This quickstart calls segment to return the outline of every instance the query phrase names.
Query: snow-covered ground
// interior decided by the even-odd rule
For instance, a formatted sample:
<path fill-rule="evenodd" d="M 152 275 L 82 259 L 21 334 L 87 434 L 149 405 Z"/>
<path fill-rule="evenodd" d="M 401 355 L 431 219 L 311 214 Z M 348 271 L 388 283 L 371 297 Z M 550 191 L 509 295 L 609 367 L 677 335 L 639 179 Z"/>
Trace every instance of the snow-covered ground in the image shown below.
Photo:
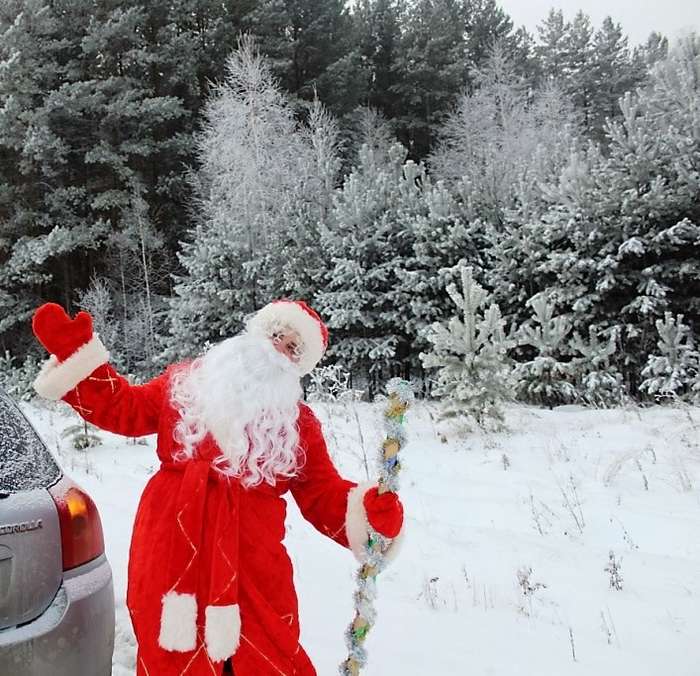
<path fill-rule="evenodd" d="M 406 508 L 408 537 L 398 560 L 379 577 L 378 620 L 367 641 L 369 660 L 366 676 L 413 676 L 492 675 L 699 676 L 700 662 L 700 408 L 593 410 L 565 407 L 551 411 L 519 406 L 507 409 L 508 433 L 474 433 L 461 439 L 450 434 L 443 443 L 434 420 L 435 409 L 421 403 L 409 412 L 401 494 Z M 90 492 L 101 512 L 117 598 L 117 642 L 114 659 L 114 676 L 134 674 L 135 644 L 124 603 L 130 531 L 141 489 L 157 467 L 153 437 L 138 444 L 103 432 L 103 445 L 85 452 L 75 451 L 61 433 L 74 419 L 66 408 L 55 410 L 28 405 L 24 408 L 67 471 Z M 350 554 L 314 531 L 292 507 L 289 518 L 287 544 L 294 561 L 301 609 L 302 641 L 322 676 L 333 675 L 344 656 L 343 632 L 351 618 L 355 566 Z M 381 407 L 376 404 L 316 405 L 336 464 L 348 478 L 366 479 L 363 447 L 371 463 L 382 435 Z M 620 590 L 611 589 L 610 552 L 619 566 Z"/>

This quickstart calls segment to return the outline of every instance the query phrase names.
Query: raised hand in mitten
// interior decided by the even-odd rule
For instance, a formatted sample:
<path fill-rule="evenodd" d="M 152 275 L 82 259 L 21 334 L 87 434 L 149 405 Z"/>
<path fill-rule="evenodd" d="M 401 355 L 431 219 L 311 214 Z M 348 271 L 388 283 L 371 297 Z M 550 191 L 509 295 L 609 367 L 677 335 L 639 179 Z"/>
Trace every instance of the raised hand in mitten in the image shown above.
<path fill-rule="evenodd" d="M 403 521 L 403 507 L 396 493 L 390 492 L 379 494 L 377 486 L 366 492 L 363 502 L 369 523 L 375 531 L 386 537 L 393 538 L 399 534 Z"/>
<path fill-rule="evenodd" d="M 52 355 L 44 364 L 34 383 L 34 389 L 39 395 L 52 400 L 61 399 L 99 367 L 108 361 L 109 355 L 96 334 L 93 336 L 92 319 L 88 313 L 80 311 L 72 320 L 61 306 L 54 303 L 47 303 L 38 308 L 33 317 L 32 326 L 35 336 Z"/>
<path fill-rule="evenodd" d="M 80 348 L 91 340 L 93 333 L 92 318 L 87 312 L 81 311 L 72 320 L 61 306 L 55 303 L 46 303 L 38 308 L 33 316 L 32 325 L 33 333 L 50 354 L 55 355 L 59 362 L 63 362 Z"/>

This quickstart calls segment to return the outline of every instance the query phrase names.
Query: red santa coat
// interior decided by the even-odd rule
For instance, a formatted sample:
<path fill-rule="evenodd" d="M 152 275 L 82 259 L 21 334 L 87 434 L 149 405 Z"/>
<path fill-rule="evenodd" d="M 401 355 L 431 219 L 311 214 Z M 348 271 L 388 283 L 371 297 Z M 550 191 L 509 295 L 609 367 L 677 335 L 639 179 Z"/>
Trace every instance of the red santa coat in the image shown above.
<path fill-rule="evenodd" d="M 175 366 L 145 385 L 131 385 L 106 362 L 106 354 L 97 336 L 63 363 L 48 362 L 34 387 L 45 396 L 61 397 L 86 419 L 104 430 L 128 436 L 157 435 L 157 452 L 162 464 L 143 491 L 134 525 L 129 561 L 127 603 L 139 643 L 137 663 L 137 676 L 193 676 L 222 673 L 223 658 L 213 659 L 205 643 L 207 605 L 234 593 L 240 612 L 240 634 L 232 661 L 236 676 L 312 676 L 316 671 L 299 642 L 298 610 L 291 563 L 284 546 L 286 504 L 282 497 L 290 489 L 305 518 L 320 532 L 353 551 L 361 560 L 366 540 L 366 518 L 362 498 L 367 488 L 341 478 L 330 460 L 320 425 L 310 407 L 300 403 L 298 424 L 300 450 L 304 455 L 303 467 L 293 479 L 247 489 L 213 471 L 208 462 L 220 453 L 212 437 L 207 435 L 197 450 L 198 459 L 178 463 L 172 459 L 179 448 L 172 434 L 179 417 L 170 402 L 169 383 Z M 163 649 L 159 643 L 163 598 L 173 587 L 173 575 L 187 567 L 189 559 L 173 555 L 173 532 L 184 537 L 197 558 L 187 571 L 196 593 L 196 639 L 192 650 L 181 652 Z M 185 534 L 182 520 L 202 525 L 197 537 Z M 199 495 L 193 512 L 189 495 Z"/>

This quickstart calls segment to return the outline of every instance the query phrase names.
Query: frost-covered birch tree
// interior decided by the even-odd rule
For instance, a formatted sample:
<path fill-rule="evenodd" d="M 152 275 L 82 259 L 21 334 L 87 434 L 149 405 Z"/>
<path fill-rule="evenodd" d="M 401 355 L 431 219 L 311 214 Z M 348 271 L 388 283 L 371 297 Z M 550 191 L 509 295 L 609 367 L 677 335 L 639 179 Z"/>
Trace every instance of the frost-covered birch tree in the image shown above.
<path fill-rule="evenodd" d="M 192 175 L 197 197 L 192 208 L 195 225 L 179 256 L 186 273 L 178 278 L 171 306 L 170 355 L 195 352 L 207 341 L 238 332 L 243 317 L 274 298 L 290 293 L 307 297 L 323 265 L 323 253 L 316 245 L 318 223 L 326 218 L 338 166 L 336 126 L 317 102 L 309 111 L 309 125 L 303 128 L 295 118 L 294 111 L 273 77 L 266 61 L 258 54 L 251 38 L 245 36 L 228 61 L 226 79 L 215 91 L 205 109 L 202 130 L 197 142 L 199 165 Z"/>
<path fill-rule="evenodd" d="M 556 176 L 565 164 L 576 137 L 576 126 L 574 114 L 566 99 L 554 85 L 534 91 L 525 80 L 517 75 L 515 65 L 500 45 L 496 43 L 485 66 L 473 74 L 477 83 L 473 90 L 462 94 L 455 111 L 450 115 L 442 128 L 438 146 L 428 159 L 433 175 L 447 181 L 464 201 L 470 218 L 480 217 L 496 225 L 502 224 L 509 210 L 517 209 L 525 218 L 539 210 L 542 203 L 541 184 Z"/>

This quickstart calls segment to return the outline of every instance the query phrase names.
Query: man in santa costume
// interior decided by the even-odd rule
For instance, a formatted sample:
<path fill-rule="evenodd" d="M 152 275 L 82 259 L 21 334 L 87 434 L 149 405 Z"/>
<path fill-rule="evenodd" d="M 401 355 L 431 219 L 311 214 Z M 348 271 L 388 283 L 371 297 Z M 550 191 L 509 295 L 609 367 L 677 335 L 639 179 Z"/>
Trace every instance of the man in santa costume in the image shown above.
<path fill-rule="evenodd" d="M 33 319 L 33 332 L 51 355 L 34 383 L 37 392 L 48 399 L 63 399 L 88 421 L 105 430 L 133 437 L 157 433 L 157 454 L 162 464 L 143 492 L 134 525 L 129 561 L 127 603 L 138 642 L 137 675 L 167 676 L 219 674 L 232 668 L 236 676 L 310 676 L 317 673 L 299 642 L 298 610 L 290 560 L 284 546 L 286 504 L 282 496 L 290 490 L 302 513 L 320 532 L 351 550 L 362 561 L 368 525 L 389 538 L 398 536 L 402 525 L 402 508 L 396 496 L 340 478 L 329 457 L 319 421 L 302 401 L 300 377 L 313 369 L 327 346 L 328 331 L 316 313 L 303 302 L 282 300 L 270 303 L 248 319 L 244 332 L 212 347 L 199 359 L 169 367 L 164 373 L 144 385 L 132 385 L 109 364 L 109 354 L 92 328 L 91 315 L 81 312 L 72 320 L 58 304 L 41 305 Z"/>

